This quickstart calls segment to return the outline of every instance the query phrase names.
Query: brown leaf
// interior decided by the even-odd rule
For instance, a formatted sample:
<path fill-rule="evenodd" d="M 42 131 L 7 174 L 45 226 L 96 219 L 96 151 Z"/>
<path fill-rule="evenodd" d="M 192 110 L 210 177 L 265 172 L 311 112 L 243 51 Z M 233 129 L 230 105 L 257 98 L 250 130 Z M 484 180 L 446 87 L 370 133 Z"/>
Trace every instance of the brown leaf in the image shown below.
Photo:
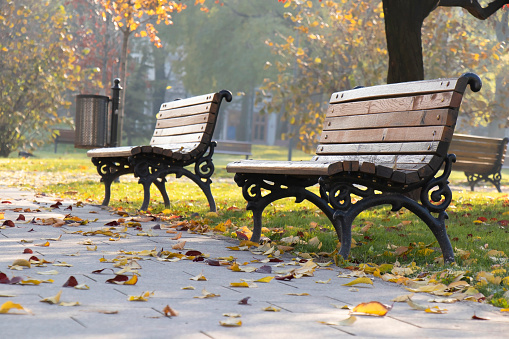
<path fill-rule="evenodd" d="M 3 226 L 11 227 L 15 227 L 15 225 L 13 221 L 11 220 L 5 220 L 2 225 Z"/>
<path fill-rule="evenodd" d="M 163 310 L 165 316 L 169 317 L 174 316 L 178 316 L 178 312 L 177 312 L 174 310 L 168 305 L 167 304 Z"/>
<path fill-rule="evenodd" d="M 238 304 L 243 305 L 251 305 L 248 302 L 248 301 L 250 298 L 251 297 L 246 297 L 242 299 L 238 302 Z"/>
<path fill-rule="evenodd" d="M 34 251 L 29 248 L 25 248 L 23 252 L 25 254 L 32 254 L 33 252 Z"/>
<path fill-rule="evenodd" d="M 180 250 L 184 249 L 184 247 L 186 243 L 186 241 L 182 241 L 172 246 L 172 249 Z"/>
<path fill-rule="evenodd" d="M 490 318 L 488 317 L 478 317 L 478 316 L 474 314 L 472 317 L 473 320 L 490 320 Z"/>
<path fill-rule="evenodd" d="M 115 284 L 122 283 L 129 280 L 129 277 L 125 275 L 116 275 L 115 277 L 107 280 L 106 279 L 106 283 L 111 283 Z"/>
<path fill-rule="evenodd" d="M 19 214 L 18 219 L 17 217 L 16 221 L 24 221 L 26 220 L 24 215 L 23 214 Z"/>
<path fill-rule="evenodd" d="M 70 276 L 68 280 L 64 283 L 63 287 L 74 287 L 78 285 L 78 283 L 75 277 L 74 276 Z"/>

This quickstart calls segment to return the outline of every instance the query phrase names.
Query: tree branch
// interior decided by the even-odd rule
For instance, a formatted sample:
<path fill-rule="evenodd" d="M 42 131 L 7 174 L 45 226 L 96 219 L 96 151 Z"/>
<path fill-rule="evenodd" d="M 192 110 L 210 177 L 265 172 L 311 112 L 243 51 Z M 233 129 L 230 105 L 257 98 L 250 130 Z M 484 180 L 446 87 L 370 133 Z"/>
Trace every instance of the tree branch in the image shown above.
<path fill-rule="evenodd" d="M 438 6 L 449 7 L 461 7 L 465 9 L 476 18 L 481 20 L 485 20 L 505 5 L 509 4 L 509 0 L 495 0 L 490 3 L 484 8 L 481 6 L 477 0 L 440 0 Z"/>

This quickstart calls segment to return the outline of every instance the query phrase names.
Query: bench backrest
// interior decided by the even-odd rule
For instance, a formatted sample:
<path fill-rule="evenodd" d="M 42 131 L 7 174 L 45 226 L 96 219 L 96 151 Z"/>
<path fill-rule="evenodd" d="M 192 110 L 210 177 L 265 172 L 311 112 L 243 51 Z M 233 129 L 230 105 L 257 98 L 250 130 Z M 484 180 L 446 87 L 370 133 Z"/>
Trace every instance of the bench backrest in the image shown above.
<path fill-rule="evenodd" d="M 331 97 L 323 129 L 314 161 L 328 161 L 332 160 L 343 161 L 343 165 L 357 171 L 366 172 L 400 183 L 407 184 L 415 183 L 436 173 L 440 167 L 447 153 L 457 119 L 458 111 L 467 84 L 471 85 L 472 90 L 477 91 L 481 88 L 480 78 L 470 73 L 454 79 L 443 79 L 392 84 L 361 88 L 335 93 Z"/>
<path fill-rule="evenodd" d="M 157 120 L 153 136 L 150 143 L 151 146 L 159 146 L 163 149 L 197 156 L 204 153 L 210 144 L 213 133 L 215 128 L 217 117 L 222 99 L 226 98 L 227 102 L 232 100 L 230 91 L 221 91 L 217 93 L 213 93 L 175 101 L 163 103 L 157 115 Z"/>
<path fill-rule="evenodd" d="M 457 158 L 453 166 L 453 170 L 458 170 L 474 174 L 490 174 L 499 172 L 504 162 L 507 149 L 508 138 L 497 138 L 485 137 L 461 134 L 454 134 L 450 145 L 449 152 L 455 154 Z"/>

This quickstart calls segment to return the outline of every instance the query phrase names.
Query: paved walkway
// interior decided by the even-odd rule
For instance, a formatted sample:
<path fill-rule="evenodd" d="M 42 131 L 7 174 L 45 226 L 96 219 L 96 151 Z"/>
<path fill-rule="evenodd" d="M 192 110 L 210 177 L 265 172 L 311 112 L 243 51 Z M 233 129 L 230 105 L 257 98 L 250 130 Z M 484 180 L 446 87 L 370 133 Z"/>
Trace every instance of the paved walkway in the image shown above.
<path fill-rule="evenodd" d="M 230 287 L 230 283 L 276 275 L 274 271 L 292 269 L 296 266 L 275 267 L 276 263 L 251 262 L 268 258 L 248 251 L 232 251 L 226 247 L 235 245 L 230 241 L 216 236 L 198 235 L 185 232 L 180 240 L 171 240 L 176 234 L 168 234 L 161 221 L 141 222 L 142 229 L 128 228 L 124 238 L 113 242 L 108 235 L 85 236 L 75 231 L 91 232 L 104 229 L 107 222 L 118 220 L 119 216 L 97 206 L 87 205 L 78 208 L 75 202 L 64 200 L 59 209 L 51 208 L 55 199 L 0 186 L 0 213 L 4 213 L 4 220 L 14 220 L 15 227 L 0 228 L 0 270 L 10 279 L 17 277 L 42 280 L 53 279 L 53 283 L 42 283 L 38 285 L 0 284 L 0 305 L 10 300 L 31 311 L 31 315 L 22 310 L 11 310 L 6 314 L 0 314 L 0 333 L 3 338 L 271 338 L 330 338 L 354 336 L 380 338 L 410 337 L 499 338 L 506 337 L 509 330 L 509 316 L 488 305 L 467 301 L 437 305 L 448 310 L 447 314 L 431 314 L 411 309 L 406 303 L 395 303 L 385 317 L 359 316 L 351 326 L 326 325 L 319 322 L 335 322 L 348 318 L 350 310 L 338 308 L 346 305 L 352 307 L 364 302 L 377 301 L 390 305 L 395 297 L 409 293 L 403 287 L 374 278 L 374 286 L 353 288 L 341 285 L 352 280 L 338 277 L 338 273 L 350 273 L 334 267 L 316 269 L 313 276 L 287 281 L 273 280 L 268 283 L 257 282 L 255 288 Z M 271 266 L 273 273 L 235 272 L 224 266 L 212 266 L 204 262 L 194 262 L 190 260 L 162 261 L 154 257 L 142 256 L 153 249 L 185 253 L 190 250 L 200 251 L 211 259 L 233 256 L 237 262 L 258 268 L 265 265 Z M 121 257 L 137 257 L 139 279 L 135 285 L 121 285 L 106 283 L 118 270 L 111 261 Z M 62 219 L 68 214 L 90 221 L 87 225 L 54 227 L 40 224 L 50 218 Z M 33 255 L 50 262 L 46 267 L 31 266 L 20 271 L 8 268 L 18 259 L 28 259 Z M 242 327 L 223 327 L 219 321 L 236 321 L 224 316 L 225 312 L 241 314 Z M 63 306 L 41 302 L 42 298 L 55 297 L 62 290 L 60 302 L 79 302 L 79 306 Z M 79 284 L 89 286 L 86 290 L 61 286 L 73 275 Z M 417 293 L 413 298 L 415 302 L 432 306 L 428 301 L 432 296 Z M 151 292 L 147 301 L 128 301 L 129 296 L 140 296 L 146 292 Z M 163 313 L 168 304 L 179 316 L 167 317 Z M 186 241 L 184 250 L 179 251 L 170 248 L 181 241 Z M 220 297 L 200 298 L 203 289 Z M 200 275 L 206 277 L 206 281 L 189 280 Z M 472 320 L 474 314 L 491 320 Z M 281 311 L 273 312 L 262 310 L 271 306 Z M 292 263 L 291 257 L 284 257 L 284 264 Z M 247 306 L 238 302 L 249 296 Z M 27 221 L 15 221 L 21 213 Z M 125 227 L 117 226 L 114 232 L 120 232 Z M 23 253 L 26 248 L 33 250 L 33 254 Z M 72 267 L 51 265 L 67 263 Z M 105 268 L 99 275 L 91 272 Z M 58 274 L 48 275 L 48 271 L 58 271 Z M 158 223 L 163 229 L 154 228 Z M 194 286 L 194 290 L 182 287 Z"/>

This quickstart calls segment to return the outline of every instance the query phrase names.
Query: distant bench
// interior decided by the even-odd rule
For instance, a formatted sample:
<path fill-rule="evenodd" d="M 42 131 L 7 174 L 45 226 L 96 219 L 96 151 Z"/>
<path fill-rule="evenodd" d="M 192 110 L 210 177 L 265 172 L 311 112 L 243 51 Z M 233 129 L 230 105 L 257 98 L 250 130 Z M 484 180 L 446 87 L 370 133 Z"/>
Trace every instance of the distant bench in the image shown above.
<path fill-rule="evenodd" d="M 481 181 L 491 182 L 497 189 L 501 193 L 500 184 L 502 176 L 501 171 L 507 149 L 509 138 L 496 138 L 458 134 L 454 134 L 449 150 L 449 152 L 456 154 L 456 161 L 453 166 L 453 170 L 464 171 L 471 189 L 473 191 L 476 184 Z"/>
<path fill-rule="evenodd" d="M 57 153 L 57 147 L 59 143 L 66 144 L 74 144 L 75 142 L 75 130 L 71 129 L 57 129 L 53 131 L 57 133 L 55 133 L 54 142 L 54 152 Z"/>
<path fill-rule="evenodd" d="M 323 211 L 334 227 L 341 243 L 339 254 L 346 260 L 350 252 L 353 221 L 364 210 L 380 205 L 392 205 L 392 210 L 397 211 L 404 207 L 419 217 L 429 228 L 439 243 L 445 262 L 454 262 L 454 253 L 446 231 L 447 208 L 452 200 L 452 193 L 448 185 L 448 179 L 456 156 L 448 153 L 462 99 L 468 83 L 473 91 L 479 91 L 482 84 L 478 76 L 471 72 L 457 78 L 410 82 L 361 88 L 333 93 L 330 100 L 316 154 L 310 161 L 280 161 L 244 160 L 232 162 L 227 165 L 227 171 L 235 174 L 235 180 L 247 202 L 247 209 L 253 211 L 253 232 L 251 241 L 259 242 L 262 228 L 262 215 L 265 208 L 275 201 L 284 198 L 295 197 L 297 203 L 307 200 Z M 419 192 L 420 203 L 407 196 L 411 192 Z M 315 193 L 308 188 L 319 184 L 319 194 Z"/>
<path fill-rule="evenodd" d="M 211 177 L 214 172 L 214 166 L 212 159 L 216 145 L 212 138 L 222 100 L 231 101 L 233 97 L 229 91 L 224 90 L 219 92 L 163 103 L 158 114 L 155 129 L 149 145 L 100 148 L 89 150 L 87 154 L 95 165 L 105 187 L 105 195 L 102 205 L 108 205 L 110 199 L 112 182 L 122 175 L 132 173 L 139 179 L 139 183 L 143 185 L 144 199 L 140 209 L 146 211 L 150 201 L 150 188 L 153 183 L 160 192 L 164 200 L 165 206 L 169 207 L 170 203 L 165 185 L 167 174 L 175 174 L 177 179 L 183 176 L 187 177 L 200 187 L 207 199 L 211 211 L 216 211 L 216 205 L 210 189 Z"/>
<path fill-rule="evenodd" d="M 249 142 L 240 141 L 224 140 L 216 140 L 217 145 L 214 152 L 220 154 L 244 155 L 248 160 L 248 157 L 252 155 L 252 144 Z"/>

